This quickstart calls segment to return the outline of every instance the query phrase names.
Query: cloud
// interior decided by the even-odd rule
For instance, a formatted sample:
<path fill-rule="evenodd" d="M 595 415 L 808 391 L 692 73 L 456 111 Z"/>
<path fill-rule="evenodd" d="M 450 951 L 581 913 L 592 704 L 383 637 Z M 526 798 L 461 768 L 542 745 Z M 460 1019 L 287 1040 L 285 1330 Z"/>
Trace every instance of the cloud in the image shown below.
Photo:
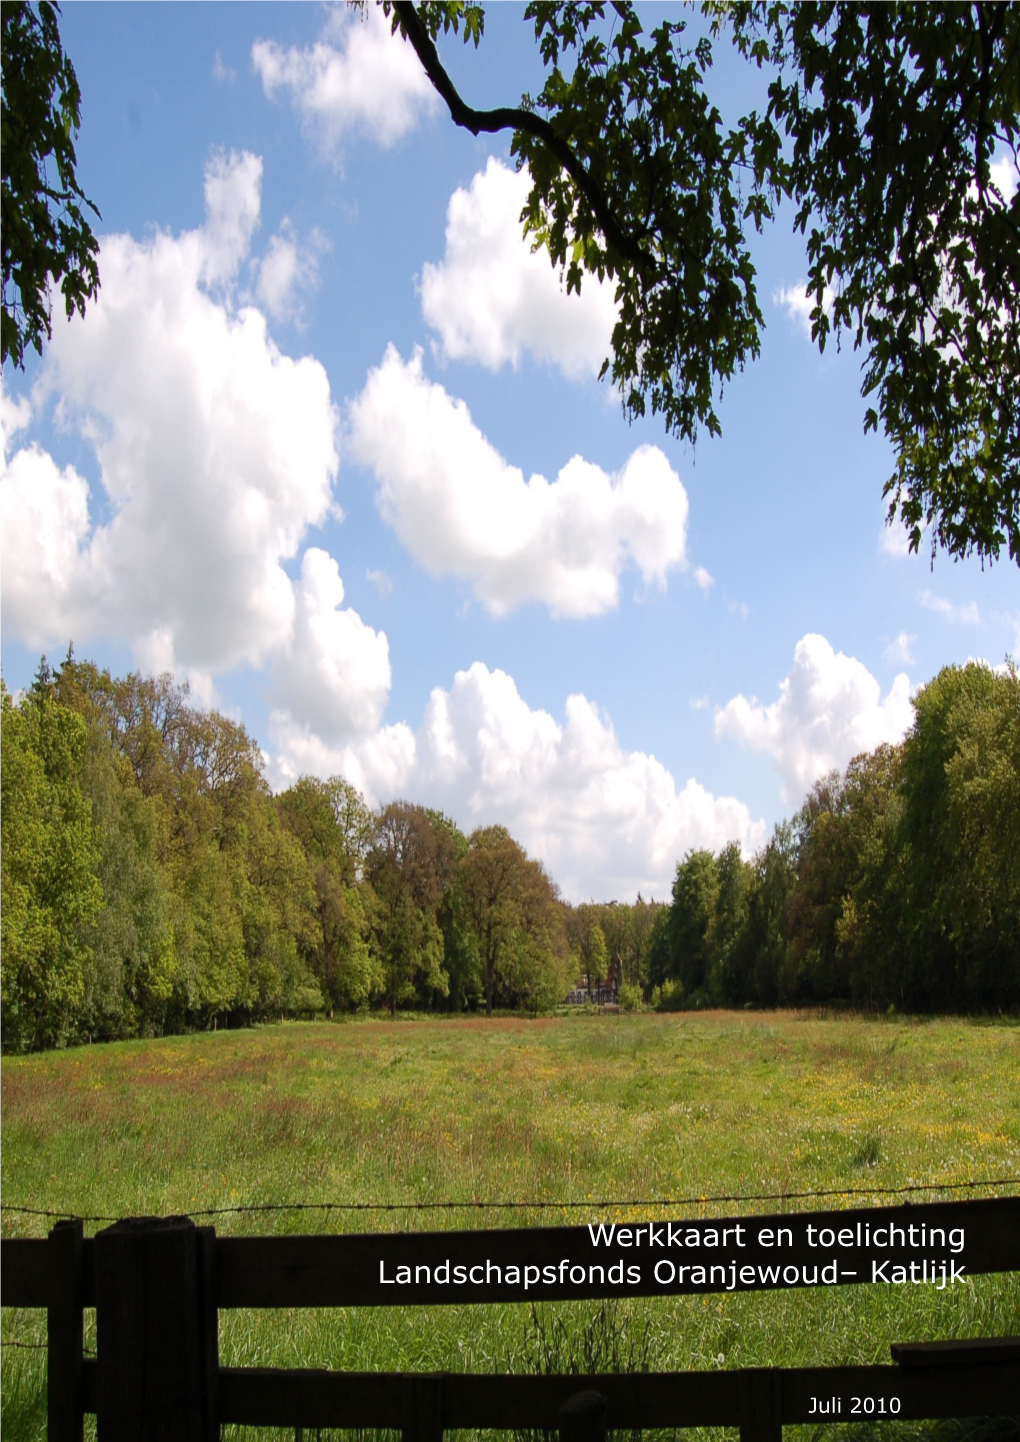
<path fill-rule="evenodd" d="M 213 285 L 226 283 L 235 277 L 242 261 L 248 256 L 253 235 L 260 222 L 261 194 L 263 163 L 261 158 L 249 152 L 217 151 L 206 166 L 204 187 L 206 218 L 203 228 L 191 234 L 199 238 L 198 250 L 201 257 L 200 277 Z"/>
<path fill-rule="evenodd" d="M 2 442 L 2 453 L 6 458 L 9 448 L 9 442 L 29 426 L 32 418 L 32 405 L 29 397 L 16 397 L 11 395 L 7 389 L 0 390 L 0 442 Z"/>
<path fill-rule="evenodd" d="M 894 664 L 912 664 L 914 660 L 912 652 L 912 643 L 917 639 L 916 635 L 901 631 L 895 639 L 886 646 L 883 653 L 886 660 Z"/>
<path fill-rule="evenodd" d="M 698 587 L 704 591 L 708 591 L 714 583 L 714 579 L 705 567 L 698 565 L 693 572 L 693 578 Z"/>
<path fill-rule="evenodd" d="M 313 228 L 307 241 L 300 241 L 290 220 L 285 217 L 278 232 L 271 238 L 264 257 L 257 263 L 255 295 L 263 308 L 274 320 L 300 322 L 302 314 L 301 298 L 315 290 L 319 283 L 319 258 L 330 246 L 328 239 L 318 227 Z"/>
<path fill-rule="evenodd" d="M 72 465 L 61 471 L 50 455 L 34 444 L 19 450 L 4 467 L 0 481 L 0 529 L 3 535 L 2 604 L 5 631 L 12 631 L 30 646 L 39 647 L 82 634 L 81 626 L 73 623 L 88 584 L 89 553 L 81 550 L 89 532 L 89 487 Z"/>
<path fill-rule="evenodd" d="M 569 294 L 545 250 L 533 251 L 531 240 L 522 235 L 520 218 L 531 184 L 528 171 L 515 172 L 491 156 L 484 170 L 475 175 L 468 190 L 456 189 L 448 205 L 445 256 L 439 264 L 425 263 L 421 279 L 422 308 L 426 321 L 439 333 L 443 355 L 450 359 L 476 361 L 494 372 L 508 362 L 516 369 L 525 354 L 555 366 L 572 379 L 597 376 L 603 360 L 609 355 L 617 312 L 614 283 L 585 276 L 580 294 Z"/>
<path fill-rule="evenodd" d="M 696 711 L 707 709 L 710 703 L 708 694 L 698 697 L 690 697 L 688 703 L 689 709 Z"/>
<path fill-rule="evenodd" d="M 727 609 L 730 614 L 739 615 L 742 620 L 747 620 L 750 614 L 750 607 L 744 602 L 731 599 L 727 601 Z"/>
<path fill-rule="evenodd" d="M 34 397 L 37 405 L 56 395 L 59 415 L 93 447 L 107 515 L 99 520 L 95 496 L 74 466 L 62 469 L 36 444 L 19 449 L 3 472 L 2 487 L 4 550 L 2 591 L 4 630 L 35 646 L 108 636 L 127 642 L 144 668 L 179 670 L 208 696 L 216 675 L 242 662 L 271 668 L 296 724 L 314 724 L 330 737 L 377 728 L 389 685 L 388 640 L 341 606 L 344 590 L 334 561 L 319 549 L 306 551 L 297 583 L 287 573 L 309 528 L 336 514 L 331 491 L 338 467 L 337 420 L 326 371 L 314 358 L 290 359 L 275 346 L 263 315 L 251 305 L 235 309 L 229 300 L 259 218 L 261 161 L 249 155 L 215 156 L 206 172 L 207 224 L 177 237 L 161 232 L 140 243 L 127 235 L 106 236 L 101 243 L 102 290 L 83 318 L 55 324 Z"/>
<path fill-rule="evenodd" d="M 1003 153 L 990 167 L 992 184 L 996 187 L 1006 205 L 1010 204 L 1017 191 L 1020 180 L 1020 164 L 1010 153 Z"/>
<path fill-rule="evenodd" d="M 765 839 L 764 822 L 753 821 L 746 805 L 732 797 L 715 797 L 692 778 L 679 790 L 671 773 L 651 755 L 623 751 L 608 717 L 582 694 L 568 697 L 563 720 L 528 706 L 509 675 L 479 662 L 456 674 L 451 689 L 433 689 L 416 733 L 406 726 L 385 727 L 373 736 L 341 748 L 329 748 L 277 721 L 274 730 L 276 777 L 282 783 L 309 769 L 324 775 L 340 770 L 378 805 L 402 794 L 451 813 L 465 829 L 499 821 L 534 855 L 541 857 L 568 897 L 668 895 L 677 861 L 690 846 L 718 848 L 735 839 L 748 851 Z"/>
<path fill-rule="evenodd" d="M 883 525 L 878 537 L 880 550 L 886 555 L 896 558 L 902 558 L 910 555 L 910 534 L 902 520 L 898 516 Z"/>
<path fill-rule="evenodd" d="M 320 548 L 309 548 L 303 556 L 300 580 L 295 589 L 295 617 L 290 643 L 279 653 L 272 666 L 273 694 L 287 703 L 276 713 L 304 726 L 330 744 L 356 735 L 370 733 L 379 727 L 392 682 L 386 635 L 372 630 L 353 609 L 340 609 L 345 592 L 336 561 Z"/>
<path fill-rule="evenodd" d="M 977 603 L 973 601 L 958 605 L 951 602 L 947 599 L 936 595 L 928 589 L 919 594 L 920 603 L 926 608 L 959 624 L 976 625 L 980 623 L 980 615 Z"/>
<path fill-rule="evenodd" d="M 368 569 L 365 576 L 375 587 L 381 599 L 385 599 L 391 595 L 394 589 L 392 580 L 385 571 L 377 569 Z"/>
<path fill-rule="evenodd" d="M 283 47 L 271 40 L 257 40 L 251 50 L 252 63 L 270 100 L 283 91 L 300 114 L 305 132 L 316 140 L 324 154 L 339 162 L 341 141 L 348 133 L 367 138 L 388 149 L 438 107 L 438 97 L 410 45 L 398 35 L 393 35 L 380 7 L 369 3 L 359 17 L 345 7 L 334 8 L 318 41 L 309 48 Z"/>
<path fill-rule="evenodd" d="M 809 633 L 798 642 L 791 671 L 780 685 L 778 700 L 767 706 L 738 694 L 715 714 L 715 736 L 728 736 L 755 751 L 770 754 L 782 778 L 781 796 L 784 803 L 798 803 L 816 779 L 833 769 L 843 769 L 854 755 L 871 750 L 883 742 L 898 742 L 912 723 L 909 680 L 905 673 L 897 675 L 884 701 L 879 683 L 859 660 L 834 651 L 825 637 Z"/>
<path fill-rule="evenodd" d="M 814 295 L 809 293 L 803 280 L 799 280 L 793 287 L 780 287 L 773 291 L 773 303 L 786 310 L 787 314 L 803 331 L 807 337 L 811 339 L 812 327 L 811 316 L 817 305 Z M 834 292 L 828 284 L 823 291 L 823 308 L 826 314 L 830 314 L 834 298 Z"/>
<path fill-rule="evenodd" d="M 658 447 L 640 446 L 615 476 L 575 455 L 551 483 L 537 473 L 528 480 L 499 454 L 473 422 L 466 405 L 424 376 L 420 349 L 405 363 L 392 345 L 350 408 L 350 450 L 377 478 L 379 511 L 410 552 L 434 576 L 454 575 L 466 579 L 491 613 L 501 615 L 526 602 L 540 602 L 555 615 L 577 617 L 599 614 L 618 605 L 621 573 L 631 563 L 646 582 L 665 586 L 669 570 L 686 566 L 687 495 L 679 479 Z"/>
<path fill-rule="evenodd" d="M 225 65 L 222 59 L 220 51 L 217 49 L 215 53 L 212 74 L 213 79 L 219 82 L 228 82 L 233 83 L 236 79 L 236 70 L 231 67 Z"/>

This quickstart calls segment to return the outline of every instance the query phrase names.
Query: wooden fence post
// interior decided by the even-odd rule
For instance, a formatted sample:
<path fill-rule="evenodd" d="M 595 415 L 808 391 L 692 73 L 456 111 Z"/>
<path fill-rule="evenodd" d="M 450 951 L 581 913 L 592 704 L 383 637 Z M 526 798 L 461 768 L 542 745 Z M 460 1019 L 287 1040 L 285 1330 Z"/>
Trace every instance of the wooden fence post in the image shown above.
<path fill-rule="evenodd" d="M 781 1401 L 781 1375 L 773 1369 L 753 1368 L 739 1372 L 740 1384 L 740 1442 L 782 1442 Z"/>
<path fill-rule="evenodd" d="M 573 1394 L 558 1409 L 560 1442 L 606 1442 L 607 1422 L 607 1400 L 600 1392 L 590 1390 Z"/>
<path fill-rule="evenodd" d="M 123 1220 L 98 1233 L 95 1240 L 98 1359 L 97 1380 L 97 1425 L 99 1442 L 212 1442 L 219 1433 L 216 1394 L 218 1355 L 215 1326 L 214 1255 L 212 1228 L 198 1230 L 189 1218 Z"/>
<path fill-rule="evenodd" d="M 83 1368 L 83 1224 L 80 1219 L 56 1222 L 48 1237 L 49 1295 L 47 1315 L 48 1372 L 47 1381 L 48 1442 L 82 1442 L 83 1432 L 82 1382 Z"/>

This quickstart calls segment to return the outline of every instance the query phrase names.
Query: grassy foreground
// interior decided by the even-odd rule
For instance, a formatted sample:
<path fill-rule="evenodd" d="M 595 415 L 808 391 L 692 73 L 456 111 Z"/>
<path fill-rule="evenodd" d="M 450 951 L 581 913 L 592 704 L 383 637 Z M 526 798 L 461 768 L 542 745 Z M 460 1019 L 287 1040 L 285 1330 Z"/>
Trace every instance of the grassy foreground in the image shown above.
<path fill-rule="evenodd" d="M 1020 1028 L 1007 1022 L 837 1018 L 805 1013 L 705 1013 L 674 1016 L 574 1016 L 551 1020 L 459 1020 L 297 1025 L 97 1047 L 2 1061 L 3 1201 L 88 1215 L 125 1216 L 274 1202 L 565 1201 L 844 1189 L 1020 1176 Z M 924 1286 L 875 1286 L 597 1304 L 221 1314 L 221 1356 L 224 1364 L 329 1366 L 349 1369 L 596 1370 L 614 1365 L 660 1369 L 887 1361 L 891 1341 L 1020 1332 L 1020 1277 L 989 1277 L 940 1292 Z M 572 1211 L 233 1215 L 215 1219 L 219 1232 L 521 1225 L 649 1215 L 645 1210 L 586 1206 Z M 44 1353 L 5 1345 L 2 1362 L 3 1425 L 10 1439 L 44 1437 Z M 846 1195 L 813 1203 L 693 1204 L 687 1215 L 725 1215 L 856 1204 Z M 43 1313 L 4 1312 L 3 1339 L 36 1344 L 45 1336 Z M 2 1235 L 42 1235 L 46 1223 L 5 1210 Z M 884 1424 L 881 1437 L 917 1435 L 918 1427 Z"/>

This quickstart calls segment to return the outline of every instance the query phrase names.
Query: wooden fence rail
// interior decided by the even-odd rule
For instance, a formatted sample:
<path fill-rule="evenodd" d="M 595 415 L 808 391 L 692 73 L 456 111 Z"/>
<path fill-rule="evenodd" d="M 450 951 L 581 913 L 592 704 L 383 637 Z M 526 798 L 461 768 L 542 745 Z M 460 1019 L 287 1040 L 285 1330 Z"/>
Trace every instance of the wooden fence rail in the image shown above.
<path fill-rule="evenodd" d="M 1020 1412 L 1020 1337 L 896 1344 L 891 1365 L 589 1376 L 363 1373 L 220 1367 L 217 1318 L 221 1309 L 408 1305 L 666 1295 L 809 1285 L 897 1284 L 896 1268 L 918 1268 L 915 1280 L 955 1286 L 951 1275 L 1020 1271 L 1020 1197 L 947 1203 L 602 1228 L 575 1227 L 343 1236 L 221 1237 L 185 1218 L 127 1220 L 85 1239 L 81 1221 L 59 1222 L 45 1239 L 5 1239 L 0 1245 L 4 1306 L 47 1308 L 49 1442 L 82 1442 L 84 1413 L 97 1415 L 99 1442 L 212 1442 L 223 1424 L 400 1430 L 405 1442 L 440 1442 L 448 1429 L 540 1429 L 560 1434 L 561 1442 L 603 1442 L 607 1430 L 737 1425 L 743 1442 L 779 1442 L 784 1423 L 1009 1415 Z M 97 1358 L 83 1355 L 84 1309 L 96 1308 Z"/>

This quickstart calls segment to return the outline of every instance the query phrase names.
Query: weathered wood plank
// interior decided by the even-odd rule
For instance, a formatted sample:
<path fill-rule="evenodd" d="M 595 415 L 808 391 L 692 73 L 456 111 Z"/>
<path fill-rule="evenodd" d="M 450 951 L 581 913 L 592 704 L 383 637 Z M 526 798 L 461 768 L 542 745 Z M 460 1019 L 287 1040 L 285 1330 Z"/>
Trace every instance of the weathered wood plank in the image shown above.
<path fill-rule="evenodd" d="M 404 1380 L 402 1387 L 404 1406 L 402 1429 L 402 1442 L 442 1442 L 444 1427 L 444 1374 L 414 1374 Z"/>
<path fill-rule="evenodd" d="M 83 1442 L 82 1370 L 83 1366 L 83 1225 L 81 1221 L 60 1221 L 51 1230 L 46 1244 L 49 1272 L 47 1326 L 47 1434 L 49 1442 Z"/>
<path fill-rule="evenodd" d="M 2 1279 L 0 1290 L 0 1305 L 7 1307 L 47 1307 L 49 1299 L 49 1255 L 47 1239 L 9 1239 L 0 1240 L 0 1275 Z"/>
<path fill-rule="evenodd" d="M 574 1392 L 558 1409 L 559 1442 L 606 1442 L 608 1409 L 606 1396 L 601 1392 L 593 1390 Z"/>
<path fill-rule="evenodd" d="M 1020 1337 L 958 1339 L 913 1343 L 893 1343 L 890 1349 L 893 1359 L 903 1367 L 910 1369 L 964 1365 L 986 1362 L 1020 1364 Z"/>
<path fill-rule="evenodd" d="M 743 1408 L 741 1371 L 710 1373 L 644 1374 L 584 1377 L 445 1375 L 443 1379 L 443 1424 L 445 1428 L 558 1428 L 560 1406 L 578 1391 L 593 1390 L 605 1395 L 609 1429 L 739 1425 L 748 1420 Z M 846 1398 L 840 1420 L 850 1420 L 851 1397 L 897 1398 L 901 1421 L 968 1416 L 978 1398 L 982 1415 L 1013 1415 L 1020 1390 L 1020 1371 L 1011 1365 L 975 1364 L 944 1374 L 923 1375 L 892 1366 L 789 1369 L 774 1372 L 769 1388 L 767 1417 L 774 1418 L 773 1387 L 779 1393 L 781 1424 L 818 1421 L 817 1399 Z M 400 1428 L 405 1415 L 407 1376 L 232 1368 L 221 1371 L 220 1416 L 221 1423 L 340 1428 Z"/>
<path fill-rule="evenodd" d="M 47 1307 L 49 1299 L 48 1239 L 5 1238 L 0 1241 L 0 1275 L 3 1279 L 0 1294 L 0 1307 Z M 83 1246 L 83 1290 L 82 1297 L 84 1307 L 95 1306 L 95 1296 L 93 1239 L 85 1239 Z"/>
<path fill-rule="evenodd" d="M 588 1227 L 326 1236 L 222 1237 L 217 1240 L 219 1307 L 273 1307 L 442 1304 L 665 1295 L 765 1289 L 790 1282 L 763 1280 L 759 1267 L 837 1267 L 819 1279 L 828 1286 L 872 1282 L 872 1259 L 877 1255 L 890 1267 L 949 1258 L 964 1266 L 967 1275 L 1020 1270 L 1020 1197 L 756 1217 L 672 1221 L 690 1235 L 729 1234 L 725 1245 L 715 1248 L 663 1244 L 620 1246 L 618 1231 L 612 1245 L 594 1245 Z M 828 1229 L 887 1235 L 890 1226 L 902 1230 L 910 1227 L 963 1232 L 963 1250 L 954 1252 L 945 1242 L 932 1249 L 896 1244 L 878 1249 L 862 1244 L 824 1248 L 816 1239 Z M 676 1272 L 700 1263 L 714 1270 L 706 1283 Z M 780 1228 L 789 1228 L 793 1240 L 771 1245 L 760 1240 L 763 1234 L 778 1237 Z M 743 1228 L 743 1245 L 733 1235 L 738 1224 Z M 507 1280 L 514 1267 L 519 1281 Z M 667 1237 L 667 1224 L 656 1224 Z"/>
<path fill-rule="evenodd" d="M 740 1410 L 740 1442 L 782 1442 L 782 1374 L 776 1370 L 756 1368 L 743 1370 L 738 1374 Z"/>

